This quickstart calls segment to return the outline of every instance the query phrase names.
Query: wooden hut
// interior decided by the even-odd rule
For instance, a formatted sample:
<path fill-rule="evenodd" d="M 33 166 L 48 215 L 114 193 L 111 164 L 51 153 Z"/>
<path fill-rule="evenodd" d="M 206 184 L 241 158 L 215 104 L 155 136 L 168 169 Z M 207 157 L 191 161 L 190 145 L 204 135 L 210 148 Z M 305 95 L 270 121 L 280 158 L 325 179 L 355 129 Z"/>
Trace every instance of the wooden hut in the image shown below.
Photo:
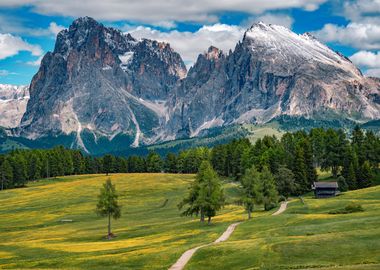
<path fill-rule="evenodd" d="M 333 197 L 339 194 L 338 183 L 336 182 L 314 182 L 313 186 L 312 187 L 313 190 L 316 198 L 324 198 Z"/>

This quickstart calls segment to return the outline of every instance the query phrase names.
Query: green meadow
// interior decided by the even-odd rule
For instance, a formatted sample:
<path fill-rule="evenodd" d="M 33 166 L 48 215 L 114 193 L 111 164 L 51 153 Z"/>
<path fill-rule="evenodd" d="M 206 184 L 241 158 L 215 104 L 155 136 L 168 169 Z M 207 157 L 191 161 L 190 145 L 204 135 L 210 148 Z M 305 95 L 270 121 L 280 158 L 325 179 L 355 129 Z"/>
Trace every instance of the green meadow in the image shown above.
<path fill-rule="evenodd" d="M 196 218 L 181 217 L 177 205 L 185 195 L 194 175 L 162 174 L 115 174 L 110 176 L 118 191 L 123 216 L 118 220 L 112 222 L 113 232 L 117 237 L 109 241 L 104 238 L 107 232 L 107 220 L 99 217 L 94 212 L 100 187 L 108 177 L 104 175 L 71 176 L 29 183 L 27 188 L 0 191 L 0 269 L 168 269 L 187 249 L 211 242 L 218 238 L 231 223 L 246 220 L 246 215 L 242 207 L 233 204 L 239 197 L 238 185 L 226 182 L 224 186 L 228 204 L 213 220 L 213 224 L 209 226 L 200 224 Z M 303 203 L 298 199 L 293 199 L 284 214 L 277 216 L 271 216 L 274 210 L 265 213 L 260 207 L 254 212 L 252 221 L 245 221 L 239 225 L 228 241 L 198 250 L 185 269 L 372 269 L 380 269 L 380 187 L 366 189 L 349 192 L 336 198 L 317 200 L 307 196 Z M 341 208 L 351 202 L 359 202 L 366 211 L 358 213 L 332 215 L 327 212 Z"/>
<path fill-rule="evenodd" d="M 320 269 L 380 269 L 380 186 L 348 192 L 335 198 L 323 199 L 315 199 L 311 197 L 306 197 L 303 204 L 300 199 L 294 199 L 288 204 L 288 208 L 283 214 L 276 216 L 258 215 L 250 221 L 242 223 L 227 242 L 202 249 L 197 252 L 185 269 Z M 341 209 L 351 202 L 360 203 L 363 207 L 365 212 L 333 215 L 329 211 Z"/>

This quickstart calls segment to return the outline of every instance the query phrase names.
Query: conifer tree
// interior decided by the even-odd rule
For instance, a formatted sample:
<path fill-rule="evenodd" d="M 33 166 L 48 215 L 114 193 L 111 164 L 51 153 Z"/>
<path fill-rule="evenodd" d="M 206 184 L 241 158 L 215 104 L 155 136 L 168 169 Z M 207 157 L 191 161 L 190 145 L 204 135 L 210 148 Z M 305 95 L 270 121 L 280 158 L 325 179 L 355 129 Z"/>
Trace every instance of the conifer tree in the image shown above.
<path fill-rule="evenodd" d="M 360 175 L 357 180 L 358 186 L 359 188 L 363 188 L 370 187 L 372 182 L 373 175 L 372 173 L 372 169 L 370 165 L 369 161 L 365 161 L 361 167 L 360 168 Z"/>
<path fill-rule="evenodd" d="M 114 186 L 109 178 L 103 185 L 104 186 L 100 189 L 100 193 L 98 197 L 98 202 L 96 208 L 96 212 L 99 216 L 104 217 L 108 217 L 108 230 L 107 239 L 111 239 L 113 235 L 111 231 L 111 218 L 115 219 L 119 219 L 121 216 L 121 208 L 118 202 L 118 196 L 116 191 L 115 184 Z"/>
<path fill-rule="evenodd" d="M 108 154 L 103 157 L 103 170 L 106 174 L 108 177 L 109 173 L 111 173 L 113 169 L 113 165 L 114 159 L 111 155 Z"/>
<path fill-rule="evenodd" d="M 309 184 L 307 177 L 306 169 L 305 164 L 303 151 L 301 147 L 297 146 L 295 150 L 295 154 L 293 167 L 292 172 L 293 170 L 295 182 L 298 186 L 299 187 L 298 194 L 301 194 L 306 192 L 310 189 Z"/>
<path fill-rule="evenodd" d="M 206 217 L 208 217 L 208 224 L 212 223 L 211 222 L 211 218 L 215 216 L 217 211 L 218 211 L 223 207 L 225 200 L 222 185 L 216 173 L 212 168 L 208 161 L 204 161 L 208 166 L 207 171 L 206 169 L 203 176 L 203 180 L 200 185 L 199 195 L 197 199 L 197 204 L 199 204 L 203 210 Z"/>
<path fill-rule="evenodd" d="M 260 179 L 262 187 L 262 192 L 264 207 L 266 211 L 267 211 L 273 208 L 277 205 L 278 199 L 278 194 L 274 178 L 272 174 L 269 169 L 270 168 L 264 167 L 260 175 Z"/>
<path fill-rule="evenodd" d="M 157 173 L 162 171 L 162 162 L 161 158 L 158 154 L 154 152 L 150 152 L 148 155 L 146 160 L 147 172 L 150 172 Z"/>
<path fill-rule="evenodd" d="M 216 145 L 211 151 L 211 162 L 213 167 L 219 175 L 223 176 L 227 176 L 228 173 L 227 170 L 226 166 L 227 150 L 225 146 L 226 145 Z"/>
<path fill-rule="evenodd" d="M 2 163 L 0 167 L 0 174 L 1 186 L 1 190 L 12 187 L 13 183 L 13 169 L 10 163 L 6 158 Z"/>
<path fill-rule="evenodd" d="M 343 176 L 339 176 L 337 180 L 339 188 L 340 191 L 344 192 L 348 190 L 348 185 L 344 177 Z"/>
<path fill-rule="evenodd" d="M 246 170 L 246 171 L 242 179 L 243 195 L 242 201 L 244 205 L 248 215 L 248 219 L 251 219 L 251 213 L 253 212 L 255 204 L 259 204 L 259 203 L 263 202 L 263 195 L 261 191 L 260 180 L 260 174 L 256 169 L 254 166 L 251 168 Z"/>
<path fill-rule="evenodd" d="M 165 161 L 165 166 L 164 164 L 165 170 L 166 172 L 171 173 L 176 173 L 178 172 L 177 165 L 177 159 L 176 155 L 172 153 L 168 153 L 166 156 Z"/>
<path fill-rule="evenodd" d="M 279 168 L 278 172 L 275 176 L 276 183 L 279 194 L 283 196 L 287 199 L 290 195 L 296 194 L 299 189 L 299 188 L 295 182 L 294 176 L 293 172 L 284 166 L 283 166 Z"/>
<path fill-rule="evenodd" d="M 216 213 L 224 204 L 224 196 L 222 186 L 220 181 L 216 173 L 212 168 L 211 164 L 206 160 L 201 163 L 199 170 L 195 180 L 190 187 L 188 196 L 177 206 L 181 209 L 187 204 L 187 208 L 182 213 L 182 215 L 190 216 L 195 214 L 196 215 L 200 215 L 200 221 L 203 222 L 205 217 L 208 217 L 208 223 L 210 223 L 212 218 Z"/>
<path fill-rule="evenodd" d="M 304 158 L 305 163 L 306 175 L 308 182 L 309 186 L 311 186 L 317 179 L 318 178 L 316 170 L 314 166 L 313 156 L 312 147 L 308 139 L 306 138 L 302 140 L 301 147 L 303 148 Z"/>

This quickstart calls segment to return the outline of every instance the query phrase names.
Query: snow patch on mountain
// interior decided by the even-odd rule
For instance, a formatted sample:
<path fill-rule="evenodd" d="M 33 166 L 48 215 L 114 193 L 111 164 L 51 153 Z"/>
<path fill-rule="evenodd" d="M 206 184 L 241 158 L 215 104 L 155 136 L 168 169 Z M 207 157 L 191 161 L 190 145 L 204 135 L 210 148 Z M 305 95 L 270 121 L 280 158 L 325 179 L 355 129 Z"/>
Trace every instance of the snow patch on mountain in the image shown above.
<path fill-rule="evenodd" d="M 127 52 L 121 55 L 119 55 L 119 58 L 121 62 L 120 66 L 124 71 L 128 70 L 128 67 L 131 62 L 133 58 L 134 52 Z"/>
<path fill-rule="evenodd" d="M 318 41 L 315 37 L 308 33 L 302 34 L 297 34 L 285 27 L 277 25 L 268 25 L 261 22 L 253 25 L 245 34 L 244 38 L 252 43 L 252 50 L 259 50 L 265 52 L 266 55 L 271 55 L 274 59 L 271 61 L 290 61 L 290 65 L 293 59 L 302 59 L 308 62 L 313 61 L 335 66 L 348 72 L 356 79 L 362 77 L 360 72 L 348 59 L 332 50 L 327 46 Z"/>

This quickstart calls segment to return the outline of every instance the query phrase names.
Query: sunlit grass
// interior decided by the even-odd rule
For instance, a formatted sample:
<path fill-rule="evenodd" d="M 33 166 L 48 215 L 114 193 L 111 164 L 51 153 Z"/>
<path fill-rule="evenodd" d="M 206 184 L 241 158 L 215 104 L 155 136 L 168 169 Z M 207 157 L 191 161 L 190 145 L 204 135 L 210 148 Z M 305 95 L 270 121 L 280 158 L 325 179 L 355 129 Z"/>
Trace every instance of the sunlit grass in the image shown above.
<path fill-rule="evenodd" d="M 108 177 L 101 175 L 73 176 L 31 183 L 27 188 L 8 190 L 0 193 L 0 268 L 7 269 L 157 269 L 167 269 L 185 250 L 198 245 L 211 242 L 218 238 L 230 223 L 245 218 L 244 212 L 240 206 L 228 205 L 215 218 L 211 226 L 201 225 L 196 218 L 181 217 L 177 205 L 186 193 L 190 182 L 194 179 L 194 175 L 158 174 L 116 174 L 110 176 L 120 195 L 120 203 L 122 207 L 122 218 L 112 223 L 113 231 L 117 237 L 110 241 L 105 240 L 107 220 L 96 216 L 94 211 L 100 187 Z M 226 186 L 231 194 L 235 194 L 234 187 L 229 184 Z M 70 220 L 73 222 L 65 222 L 61 220 Z"/>
<path fill-rule="evenodd" d="M 108 177 L 101 175 L 74 176 L 40 181 L 31 184 L 26 188 L 10 190 L 0 192 L 0 269 L 168 269 L 180 256 L 187 249 L 213 241 L 219 237 L 229 224 L 238 221 L 244 221 L 235 231 L 228 241 L 199 250 L 191 260 L 186 269 L 357 269 L 367 270 L 380 269 L 380 187 L 376 187 L 349 192 L 335 198 L 317 200 L 306 196 L 304 205 L 297 199 L 291 201 L 286 212 L 278 216 L 270 216 L 275 210 L 264 212 L 261 207 L 257 208 L 251 221 L 246 221 L 246 214 L 242 207 L 233 204 L 239 197 L 239 192 L 235 183 L 226 183 L 224 187 L 228 205 L 214 218 L 211 226 L 201 225 L 196 218 L 180 217 L 177 205 L 187 191 L 189 184 L 194 179 L 194 175 L 158 174 L 116 174 L 110 176 L 120 195 L 120 202 L 122 206 L 122 219 L 113 222 L 113 231 L 117 237 L 110 241 L 105 240 L 107 220 L 96 216 L 94 211 L 100 187 Z M 329 211 L 343 208 L 352 201 L 363 206 L 364 212 L 342 215 L 330 215 Z M 72 222 L 62 222 L 62 220 L 72 220 Z"/>
<path fill-rule="evenodd" d="M 296 199 L 290 202 L 287 211 L 278 216 L 258 215 L 251 220 L 243 223 L 237 228 L 229 240 L 223 243 L 205 248 L 197 252 L 185 269 L 294 269 L 380 269 L 380 186 L 349 192 L 335 198 L 323 199 L 305 198 L 305 205 Z M 340 209 L 351 202 L 361 203 L 365 212 L 340 215 L 333 215 L 327 213 L 331 210 Z"/>

